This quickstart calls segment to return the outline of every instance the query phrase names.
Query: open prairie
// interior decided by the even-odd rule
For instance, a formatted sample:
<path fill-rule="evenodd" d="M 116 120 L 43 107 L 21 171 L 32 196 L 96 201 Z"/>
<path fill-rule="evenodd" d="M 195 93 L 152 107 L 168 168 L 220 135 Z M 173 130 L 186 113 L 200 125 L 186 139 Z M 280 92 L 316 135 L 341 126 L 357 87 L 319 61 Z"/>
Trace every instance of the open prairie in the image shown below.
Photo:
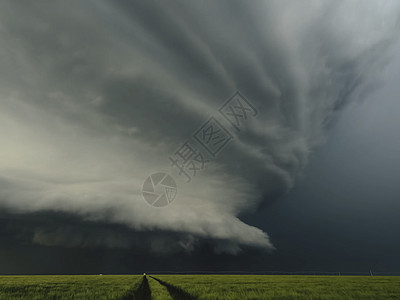
<path fill-rule="evenodd" d="M 283 275 L 150 275 L 146 276 L 136 275 L 102 275 L 69 276 L 0 276 L 0 299 L 146 299 L 162 300 L 181 299 L 202 299 L 206 300 L 223 299 L 360 299 L 400 299 L 400 277 L 392 276 L 327 276 Z"/>

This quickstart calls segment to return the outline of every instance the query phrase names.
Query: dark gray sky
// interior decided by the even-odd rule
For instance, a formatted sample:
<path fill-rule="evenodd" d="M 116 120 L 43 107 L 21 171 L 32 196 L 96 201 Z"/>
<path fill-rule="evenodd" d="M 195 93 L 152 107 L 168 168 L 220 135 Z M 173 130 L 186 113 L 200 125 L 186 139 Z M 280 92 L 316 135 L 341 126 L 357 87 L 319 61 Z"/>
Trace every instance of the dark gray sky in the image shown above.
<path fill-rule="evenodd" d="M 349 270 L 364 272 L 369 268 L 378 271 L 398 271 L 400 266 L 399 218 L 400 204 L 400 188 L 398 184 L 398 176 L 400 169 L 399 153 L 400 147 L 400 121 L 396 116 L 400 108 L 398 97 L 400 90 L 397 80 L 400 74 L 400 60 L 396 59 L 388 69 L 385 79 L 386 85 L 370 95 L 360 103 L 356 103 L 343 111 L 333 127 L 328 132 L 328 141 L 322 146 L 316 149 L 301 179 L 296 183 L 296 187 L 276 202 L 258 212 L 256 217 L 252 216 L 253 224 L 269 230 L 274 245 L 285 252 L 284 259 L 289 257 L 297 264 L 317 270 Z"/>
<path fill-rule="evenodd" d="M 216 270 L 365 271 L 400 272 L 399 222 L 398 218 L 400 189 L 398 184 L 400 139 L 399 100 L 400 47 L 398 43 L 399 5 L 394 1 L 366 3 L 362 1 L 275 1 L 163 2 L 55 1 L 43 3 L 3 1 L 0 5 L 0 131 L 2 138 L 0 159 L 0 273 L 120 273 L 156 270 Z M 210 162 L 188 182 L 168 160 L 186 140 L 204 152 L 192 135 L 213 115 L 230 134 L 233 140 L 215 157 L 203 153 Z M 141 190 L 144 180 L 154 172 L 171 173 L 178 187 L 176 199 L 166 208 L 154 208 L 144 201 Z M 238 89 L 258 111 L 238 131 L 220 115 L 218 109 Z"/>

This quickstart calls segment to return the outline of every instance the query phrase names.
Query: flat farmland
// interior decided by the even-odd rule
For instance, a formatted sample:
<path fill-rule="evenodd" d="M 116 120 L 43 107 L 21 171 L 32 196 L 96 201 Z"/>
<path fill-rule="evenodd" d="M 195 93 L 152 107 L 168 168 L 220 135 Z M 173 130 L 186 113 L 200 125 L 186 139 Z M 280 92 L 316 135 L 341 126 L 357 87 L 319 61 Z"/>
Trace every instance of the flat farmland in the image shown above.
<path fill-rule="evenodd" d="M 115 299 L 176 300 L 201 299 L 205 300 L 222 299 L 236 299 L 240 300 L 251 299 L 400 299 L 400 277 L 392 276 L 316 276 L 294 275 L 159 275 L 155 274 L 146 276 L 138 275 L 122 275 L 38 276 L 0 276 L 0 299 Z"/>
<path fill-rule="evenodd" d="M 214 299 L 252 299 L 400 299 L 400 277 L 390 276 L 323 276 L 287 275 L 172 275 L 154 275 L 155 278 L 166 282 L 183 290 L 197 299 L 211 300 Z"/>
<path fill-rule="evenodd" d="M 44 276 L 39 275 L 35 276 L 0 276 L 0 299 L 21 299 L 25 300 L 54 299 L 123 299 L 129 297 L 137 288 L 141 282 L 143 276 L 139 275 L 59 275 Z"/>

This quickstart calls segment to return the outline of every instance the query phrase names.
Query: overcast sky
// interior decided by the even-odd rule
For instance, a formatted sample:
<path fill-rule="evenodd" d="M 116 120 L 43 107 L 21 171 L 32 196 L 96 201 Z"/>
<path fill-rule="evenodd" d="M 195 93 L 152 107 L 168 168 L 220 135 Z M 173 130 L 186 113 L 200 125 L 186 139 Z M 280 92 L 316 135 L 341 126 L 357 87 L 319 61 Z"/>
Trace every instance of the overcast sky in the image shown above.
<path fill-rule="evenodd" d="M 400 5 L 395 1 L 116 1 L 2 1 L 0 5 L 0 236 L 0 273 L 74 273 L 141 272 L 145 270 L 245 270 L 249 271 L 274 270 L 377 271 L 398 272 L 400 267 L 398 218 L 400 190 L 397 180 L 400 169 L 399 96 L 400 47 L 398 39 Z M 169 174 L 177 188 L 176 195 L 165 207 L 155 207 L 146 202 L 142 189 L 149 175 L 159 172 Z M 198 155 L 196 174 L 187 164 L 185 173 L 172 163 L 183 145 L 190 145 Z M 216 123 L 226 139 L 213 138 L 217 146 L 210 150 L 201 138 L 210 122 Z M 241 97 L 228 102 L 239 90 Z"/>

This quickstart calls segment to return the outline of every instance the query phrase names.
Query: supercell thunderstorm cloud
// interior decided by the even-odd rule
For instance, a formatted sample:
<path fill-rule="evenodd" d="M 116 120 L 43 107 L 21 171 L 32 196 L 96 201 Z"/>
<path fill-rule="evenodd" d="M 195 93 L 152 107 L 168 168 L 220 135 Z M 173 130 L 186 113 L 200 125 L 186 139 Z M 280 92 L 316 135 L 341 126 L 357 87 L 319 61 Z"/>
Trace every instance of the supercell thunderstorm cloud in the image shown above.
<path fill-rule="evenodd" d="M 291 190 L 316 146 L 325 143 L 327 128 L 348 103 L 362 100 L 365 95 L 379 86 L 381 74 L 390 62 L 399 26 L 399 3 L 395 1 L 3 1 L 0 5 L 0 135 L 0 209 L 7 220 L 13 220 L 13 229 L 29 243 L 47 246 L 73 247 L 98 246 L 124 248 L 145 246 L 152 252 L 192 252 L 206 239 L 216 253 L 236 254 L 249 247 L 270 251 L 276 248 L 267 231 L 248 224 L 240 218 L 241 214 L 251 214 Z M 214 158 L 207 156 L 209 163 L 188 182 L 168 158 L 187 140 L 193 141 L 193 135 L 238 90 L 257 109 L 257 116 L 249 118 L 244 129 L 239 131 L 227 123 L 222 123 L 232 136 L 231 142 Z M 142 187 L 147 176 L 159 171 L 173 175 L 177 185 L 177 196 L 171 204 L 162 208 L 152 207 L 143 200 Z M 27 222 L 41 214 L 49 219 L 66 214 L 83 226 L 78 228 L 65 221 L 59 227 L 50 222 Z M 80 230 L 93 223 L 104 224 L 104 228 Z"/>

